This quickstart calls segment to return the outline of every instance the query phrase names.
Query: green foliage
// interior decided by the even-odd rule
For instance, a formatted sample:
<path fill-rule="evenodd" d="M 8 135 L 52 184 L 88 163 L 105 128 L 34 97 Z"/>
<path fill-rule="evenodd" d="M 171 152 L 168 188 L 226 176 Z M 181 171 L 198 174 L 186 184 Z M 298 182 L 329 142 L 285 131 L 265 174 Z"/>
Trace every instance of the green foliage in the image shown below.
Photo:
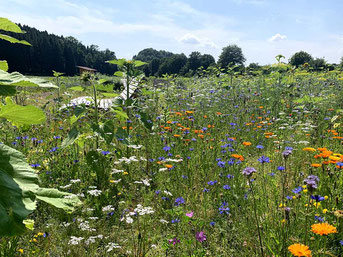
<path fill-rule="evenodd" d="M 218 60 L 218 64 L 219 64 L 221 68 L 225 68 L 229 65 L 243 65 L 246 60 L 244 56 L 241 48 L 236 45 L 230 45 L 228 46 L 223 48 Z"/>
<path fill-rule="evenodd" d="M 77 197 L 69 193 L 61 192 L 55 189 L 40 188 L 38 184 L 38 177 L 34 170 L 28 165 L 23 154 L 16 150 L 3 144 L 0 144 L 0 195 L 1 199 L 0 206 L 0 236 L 11 236 L 23 233 L 26 229 L 24 222 L 27 216 L 35 210 L 37 199 L 48 203 L 49 204 L 67 211 L 72 211 L 76 205 L 81 204 Z M 65 198 L 65 196 L 72 196 L 69 198 Z"/>
<path fill-rule="evenodd" d="M 290 58 L 289 63 L 290 65 L 298 67 L 306 63 L 308 63 L 312 62 L 313 58 L 310 54 L 304 51 L 300 51 L 296 53 Z"/>
<path fill-rule="evenodd" d="M 4 85 L 7 86 L 13 86 L 28 87 L 32 87 L 53 88 L 58 88 L 58 87 L 50 82 L 40 78 L 29 78 L 17 72 L 9 73 L 2 70 L 0 70 L 0 86 Z"/>
<path fill-rule="evenodd" d="M 7 61 L 0 61 L 0 70 L 7 72 L 8 70 L 8 65 Z"/>
<path fill-rule="evenodd" d="M 4 118 L 10 122 L 14 125 L 19 127 L 27 125 L 36 124 L 41 124 L 45 122 L 45 115 L 43 111 L 35 106 L 30 105 L 28 106 L 23 106 L 17 105 L 12 102 L 10 98 L 6 98 L 6 105 L 1 105 L 0 108 L 0 118 Z"/>

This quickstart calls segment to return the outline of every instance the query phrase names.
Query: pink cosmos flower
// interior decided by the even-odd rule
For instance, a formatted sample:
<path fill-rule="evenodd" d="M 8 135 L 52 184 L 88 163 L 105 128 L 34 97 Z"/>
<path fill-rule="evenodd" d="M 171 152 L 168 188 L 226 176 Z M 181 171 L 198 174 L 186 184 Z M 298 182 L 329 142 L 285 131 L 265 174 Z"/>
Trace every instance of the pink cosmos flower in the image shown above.
<path fill-rule="evenodd" d="M 192 218 L 194 213 L 192 210 L 191 212 L 187 213 L 186 212 L 186 216 Z"/>

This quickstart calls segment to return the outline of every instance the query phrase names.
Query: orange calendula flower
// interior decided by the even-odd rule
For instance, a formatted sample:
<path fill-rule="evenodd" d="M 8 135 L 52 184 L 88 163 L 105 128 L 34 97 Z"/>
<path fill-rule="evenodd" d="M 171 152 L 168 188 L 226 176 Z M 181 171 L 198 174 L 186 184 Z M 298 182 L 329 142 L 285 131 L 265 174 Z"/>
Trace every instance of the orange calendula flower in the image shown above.
<path fill-rule="evenodd" d="M 170 164 L 169 164 L 165 164 L 164 166 L 169 169 L 170 169 L 174 166 Z"/>
<path fill-rule="evenodd" d="M 321 167 L 323 165 L 318 163 L 314 163 L 310 165 L 313 167 Z"/>
<path fill-rule="evenodd" d="M 231 157 L 238 159 L 241 161 L 244 161 L 244 157 L 242 155 L 236 154 L 232 154 Z"/>
<path fill-rule="evenodd" d="M 242 144 L 245 146 L 249 146 L 253 143 L 249 142 L 243 142 Z"/>
<path fill-rule="evenodd" d="M 308 246 L 301 244 L 294 244 L 290 246 L 289 245 L 288 249 L 292 254 L 293 256 L 302 257 L 311 257 L 311 251 Z"/>
<path fill-rule="evenodd" d="M 302 149 L 304 150 L 302 151 L 307 151 L 314 152 L 317 150 L 315 148 L 307 147 Z"/>
<path fill-rule="evenodd" d="M 181 135 L 177 134 L 175 134 L 174 137 L 181 137 Z"/>
<path fill-rule="evenodd" d="M 334 233 L 337 233 L 337 228 L 327 223 L 317 223 L 319 224 L 314 224 L 310 227 L 312 228 L 311 231 L 316 234 L 321 235 L 326 235 Z"/>

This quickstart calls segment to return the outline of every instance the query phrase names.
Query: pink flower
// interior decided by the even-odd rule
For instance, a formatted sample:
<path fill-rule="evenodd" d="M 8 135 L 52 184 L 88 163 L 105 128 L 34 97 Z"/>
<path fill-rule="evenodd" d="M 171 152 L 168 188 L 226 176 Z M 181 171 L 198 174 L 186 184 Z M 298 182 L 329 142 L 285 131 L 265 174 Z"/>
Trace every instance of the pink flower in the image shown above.
<path fill-rule="evenodd" d="M 191 212 L 187 213 L 186 212 L 186 216 L 192 218 L 194 213 L 192 210 Z"/>
<path fill-rule="evenodd" d="M 204 232 L 202 231 L 198 232 L 197 232 L 195 236 L 197 241 L 201 242 L 206 241 L 206 236 Z"/>

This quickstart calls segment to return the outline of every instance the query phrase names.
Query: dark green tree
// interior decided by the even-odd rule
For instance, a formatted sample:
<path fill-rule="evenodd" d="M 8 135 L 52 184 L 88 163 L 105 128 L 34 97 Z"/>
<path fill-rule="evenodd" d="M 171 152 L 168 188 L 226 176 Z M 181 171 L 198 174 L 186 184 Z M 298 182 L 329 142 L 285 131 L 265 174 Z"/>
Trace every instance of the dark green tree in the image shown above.
<path fill-rule="evenodd" d="M 228 46 L 223 48 L 222 51 L 222 52 L 219 57 L 218 64 L 219 64 L 221 68 L 225 68 L 229 65 L 243 65 L 246 60 L 244 56 L 241 48 L 236 45 L 230 45 Z"/>
<path fill-rule="evenodd" d="M 304 51 L 300 51 L 298 52 L 297 52 L 290 58 L 289 63 L 290 65 L 298 67 L 306 63 L 310 63 L 309 64 L 313 61 L 313 57 L 308 53 Z"/>

